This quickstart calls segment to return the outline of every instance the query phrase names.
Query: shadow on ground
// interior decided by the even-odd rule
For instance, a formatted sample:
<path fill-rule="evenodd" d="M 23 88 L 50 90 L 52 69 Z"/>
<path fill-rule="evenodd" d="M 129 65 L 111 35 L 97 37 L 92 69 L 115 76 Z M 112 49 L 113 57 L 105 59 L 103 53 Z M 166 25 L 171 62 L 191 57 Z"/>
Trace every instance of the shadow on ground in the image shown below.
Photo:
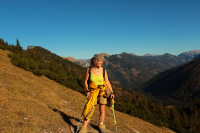
<path fill-rule="evenodd" d="M 49 108 L 55 112 L 59 113 L 64 121 L 68 124 L 70 129 L 72 129 L 70 127 L 72 126 L 74 130 L 73 132 L 71 131 L 73 133 L 74 132 L 75 133 L 77 130 L 77 126 L 72 123 L 71 120 L 72 119 L 77 120 L 75 121 L 79 122 L 79 119 L 74 117 L 69 116 L 64 113 L 63 112 L 56 109 L 54 109 L 50 107 Z M 97 128 L 99 127 L 93 124 L 90 124 L 91 126 L 92 127 L 96 130 L 100 132 L 99 128 Z"/>

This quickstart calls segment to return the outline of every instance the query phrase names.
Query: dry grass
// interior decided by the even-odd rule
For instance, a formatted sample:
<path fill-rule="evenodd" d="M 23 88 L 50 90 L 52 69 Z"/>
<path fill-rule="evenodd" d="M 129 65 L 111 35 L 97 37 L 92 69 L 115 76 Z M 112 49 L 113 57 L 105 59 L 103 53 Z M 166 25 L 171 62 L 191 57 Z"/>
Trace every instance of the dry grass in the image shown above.
<path fill-rule="evenodd" d="M 30 72 L 28 72 L 20 68 L 16 67 L 11 64 L 10 60 L 7 56 L 8 51 L 0 50 L 0 133 L 35 133 L 39 132 L 46 133 L 54 132 L 59 133 L 73 133 L 76 128 L 78 124 L 78 120 L 82 112 L 82 111 L 86 97 L 79 93 L 63 86 L 45 77 L 39 77 L 34 75 Z M 147 133 L 163 133 L 172 132 L 167 129 L 160 128 L 134 117 L 116 111 L 116 114 L 118 129 L 119 132 L 130 133 L 136 132 Z M 108 132 L 114 132 L 115 130 L 112 113 L 110 109 L 106 107 L 106 114 L 105 123 L 107 127 Z M 96 108 L 95 112 L 88 128 L 88 132 L 98 132 L 97 127 L 99 119 L 98 117 L 99 115 L 98 108 Z"/>

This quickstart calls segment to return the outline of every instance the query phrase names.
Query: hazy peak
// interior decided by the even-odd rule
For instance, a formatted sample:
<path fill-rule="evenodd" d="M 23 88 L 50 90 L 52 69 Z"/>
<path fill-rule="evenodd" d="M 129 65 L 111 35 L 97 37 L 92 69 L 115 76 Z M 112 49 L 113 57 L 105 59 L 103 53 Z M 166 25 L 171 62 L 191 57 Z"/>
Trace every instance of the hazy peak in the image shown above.
<path fill-rule="evenodd" d="M 74 62 L 78 61 L 78 60 L 70 56 L 71 57 L 63 57 L 63 59 L 67 59 L 72 62 Z"/>
<path fill-rule="evenodd" d="M 149 54 L 142 55 L 145 56 L 156 56 L 152 54 L 147 53 Z"/>
<path fill-rule="evenodd" d="M 126 52 L 122 52 L 121 54 L 128 54 Z"/>
<path fill-rule="evenodd" d="M 142 55 L 145 56 L 161 56 L 159 55 L 153 54 L 147 53 L 149 54 Z"/>
<path fill-rule="evenodd" d="M 133 53 L 130 53 L 130 55 L 137 56 Z"/>
<path fill-rule="evenodd" d="M 196 49 L 193 50 L 184 52 L 178 55 L 178 56 L 183 57 L 184 56 L 188 56 L 193 57 L 199 54 L 200 54 L 200 50 Z"/>
<path fill-rule="evenodd" d="M 102 53 L 99 55 L 109 57 L 110 55 L 106 53 Z"/>

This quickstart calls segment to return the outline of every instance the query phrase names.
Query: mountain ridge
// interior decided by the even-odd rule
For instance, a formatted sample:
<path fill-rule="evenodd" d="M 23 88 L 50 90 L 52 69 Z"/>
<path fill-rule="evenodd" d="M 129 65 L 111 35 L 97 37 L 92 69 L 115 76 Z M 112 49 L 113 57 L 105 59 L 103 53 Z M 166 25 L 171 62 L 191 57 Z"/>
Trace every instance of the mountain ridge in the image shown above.
<path fill-rule="evenodd" d="M 196 49 L 193 50 L 184 52 L 178 55 L 178 56 L 186 59 L 190 59 L 190 60 L 194 59 L 198 56 L 200 55 L 200 50 Z"/>
<path fill-rule="evenodd" d="M 120 54 L 118 54 L 106 56 L 104 58 L 103 68 L 104 67 L 108 70 L 110 79 L 114 81 L 112 82 L 118 83 L 120 82 L 124 86 L 128 88 L 137 88 L 145 82 L 147 81 L 157 74 L 165 70 L 184 64 L 194 59 L 194 56 L 181 57 L 180 54 L 177 56 L 167 53 L 166 53 L 162 55 L 152 55 L 150 54 L 142 56 L 138 56 L 134 54 L 130 53 L 123 52 Z M 198 51 L 200 50 L 194 50 L 187 53 L 192 53 L 196 55 L 195 57 L 199 56 Z M 89 63 L 86 63 L 82 66 L 87 67 L 91 66 L 90 65 Z M 126 65 L 121 64 L 121 62 L 125 63 Z M 184 54 L 185 52 L 181 53 Z"/>
<path fill-rule="evenodd" d="M 175 99 L 188 102 L 192 99 L 196 98 L 200 98 L 200 81 L 199 83 L 200 75 L 200 69 L 199 71 L 200 65 L 200 59 L 196 59 L 192 61 L 182 65 L 165 71 L 157 75 L 151 79 L 142 86 L 142 90 L 147 93 L 151 93 L 153 96 L 162 97 L 174 98 Z M 162 90 L 160 89 L 158 88 L 162 88 Z"/>
<path fill-rule="evenodd" d="M 200 55 L 200 50 L 196 49 L 189 51 L 187 51 L 183 52 L 177 55 L 179 57 L 185 58 L 184 57 L 185 55 L 189 56 L 191 59 L 193 57 L 194 58 L 199 55 Z M 169 53 L 159 54 L 153 54 L 147 53 L 149 54 L 145 54 L 141 56 L 162 56 L 167 54 L 172 55 L 174 55 Z M 66 58 L 72 58 L 76 60 L 77 61 L 78 60 L 82 61 L 82 60 L 86 61 L 83 63 L 87 63 L 90 59 L 76 59 L 70 56 L 68 57 L 63 57 Z M 106 53 L 100 53 L 100 55 L 108 57 L 113 55 L 110 55 Z M 138 56 L 140 56 L 133 53 L 126 53 L 128 54 Z M 123 54 L 127 52 L 123 52 L 119 54 L 112 54 L 114 55 L 118 55 Z M 174 56 L 176 56 L 175 54 Z M 187 56 L 186 58 L 188 58 Z"/>
<path fill-rule="evenodd" d="M 134 56 L 127 53 L 121 53 L 123 54 L 116 55 L 112 55 L 104 59 L 103 67 L 105 67 L 109 73 L 109 76 L 111 80 L 119 82 L 124 86 L 128 88 L 135 88 L 139 87 L 143 83 L 147 81 L 154 76 L 159 73 L 167 69 L 186 63 L 187 61 L 180 57 L 175 56 L 167 53 L 161 56 Z"/>

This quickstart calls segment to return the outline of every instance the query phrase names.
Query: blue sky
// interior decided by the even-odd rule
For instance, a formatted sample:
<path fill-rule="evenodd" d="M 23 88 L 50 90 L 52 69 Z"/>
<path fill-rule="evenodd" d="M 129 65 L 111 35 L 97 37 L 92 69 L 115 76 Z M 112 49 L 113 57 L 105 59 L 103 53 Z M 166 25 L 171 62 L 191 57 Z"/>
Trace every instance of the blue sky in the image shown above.
<path fill-rule="evenodd" d="M 99 53 L 118 54 L 123 52 L 132 53 L 139 55 L 143 55 L 148 53 L 153 54 L 161 54 L 168 53 L 176 55 L 189 50 L 200 49 L 200 0 L 56 0 L 0 0 L 0 37 L 10 44 L 16 44 L 16 38 L 18 38 L 22 47 L 26 50 L 28 46 L 41 46 L 60 56 L 66 57 L 71 56 L 77 59 L 84 59 L 91 58 L 94 54 Z"/>

